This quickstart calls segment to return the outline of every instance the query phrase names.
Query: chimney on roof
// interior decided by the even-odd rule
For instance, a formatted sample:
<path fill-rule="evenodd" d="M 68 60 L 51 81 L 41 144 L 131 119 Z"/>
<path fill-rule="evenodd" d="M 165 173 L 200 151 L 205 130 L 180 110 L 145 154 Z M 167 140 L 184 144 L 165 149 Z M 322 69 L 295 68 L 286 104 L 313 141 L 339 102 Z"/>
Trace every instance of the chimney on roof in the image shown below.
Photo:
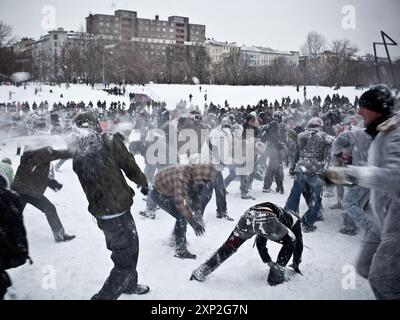
<path fill-rule="evenodd" d="M 155 18 L 156 21 L 159 21 L 159 15 L 156 15 Z"/>

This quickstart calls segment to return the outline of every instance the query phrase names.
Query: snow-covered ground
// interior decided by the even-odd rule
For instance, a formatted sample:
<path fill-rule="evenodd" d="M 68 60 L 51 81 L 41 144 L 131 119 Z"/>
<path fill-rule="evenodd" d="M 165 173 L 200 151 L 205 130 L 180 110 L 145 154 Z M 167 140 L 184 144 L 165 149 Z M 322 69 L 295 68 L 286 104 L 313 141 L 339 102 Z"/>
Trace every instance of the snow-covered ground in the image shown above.
<path fill-rule="evenodd" d="M 233 107 L 237 107 L 257 104 L 259 100 L 267 98 L 269 102 L 273 103 L 276 98 L 280 104 L 282 97 L 290 96 L 292 100 L 297 99 L 303 100 L 303 88 L 302 85 L 298 93 L 295 86 L 227 86 L 201 85 L 201 92 L 200 85 L 177 85 L 149 84 L 145 86 L 126 86 L 126 93 L 132 92 L 140 94 L 147 94 L 155 100 L 166 101 L 168 108 L 174 108 L 181 99 L 189 101 L 189 95 L 192 94 L 192 104 L 203 108 L 205 101 L 204 96 L 207 92 L 207 102 L 217 104 L 224 106 L 225 100 Z M 55 103 L 73 101 L 77 103 L 81 101 L 88 104 L 91 100 L 95 106 L 98 100 L 106 101 L 108 107 L 111 102 L 125 102 L 129 107 L 129 99 L 127 94 L 125 97 L 110 95 L 102 90 L 101 85 L 96 85 L 93 91 L 90 86 L 82 85 L 72 85 L 68 90 L 63 83 L 61 86 L 36 85 L 32 83 L 25 90 L 23 86 L 19 87 L 11 86 L 0 86 L 0 103 L 19 101 L 21 102 L 28 101 L 31 106 L 34 101 L 38 104 L 42 101 L 47 100 L 51 106 Z M 361 96 L 362 90 L 356 90 L 352 87 L 344 87 L 336 91 L 328 87 L 319 87 L 311 86 L 307 88 L 307 98 L 310 99 L 314 96 L 320 96 L 323 100 L 329 93 L 331 97 L 335 93 L 347 96 L 352 103 L 356 95 Z M 35 87 L 41 87 L 42 91 L 35 95 Z M 9 99 L 10 90 L 13 96 Z M 60 97 L 62 93 L 63 98 Z"/>
<path fill-rule="evenodd" d="M 285 169 L 285 194 L 262 194 L 262 181 L 255 181 L 252 192 L 256 195 L 257 201 L 241 200 L 238 181 L 233 182 L 228 189 L 228 212 L 236 221 L 230 222 L 216 218 L 216 207 L 214 196 L 205 211 L 206 235 L 197 238 L 190 226 L 187 233 L 189 250 L 197 255 L 197 260 L 181 260 L 174 257 L 174 250 L 167 245 L 175 220 L 162 210 L 157 211 L 156 220 L 148 220 L 137 214 L 146 207 L 141 194 L 137 192 L 132 210 L 139 234 L 140 248 L 138 267 L 139 282 L 151 286 L 151 293 L 141 297 L 123 295 L 120 299 L 173 300 L 190 299 L 209 300 L 220 299 L 224 300 L 313 299 L 374 299 L 367 281 L 355 275 L 353 267 L 361 242 L 361 234 L 353 237 L 338 233 L 341 223 L 340 211 L 327 209 L 335 202 L 334 198 L 323 198 L 325 221 L 316 223 L 318 229 L 313 233 L 304 235 L 304 250 L 301 268 L 304 275 L 296 275 L 289 281 L 276 287 L 269 287 L 266 282 L 268 267 L 262 263 L 256 248 L 253 248 L 254 239 L 249 240 L 203 283 L 189 281 L 190 273 L 203 262 L 226 240 L 241 215 L 252 205 L 262 201 L 271 201 L 283 207 L 293 182 Z M 101 288 L 112 267 L 110 253 L 106 248 L 103 234 L 87 210 L 87 201 L 69 160 L 55 177 L 65 186 L 60 192 L 46 191 L 46 195 L 57 207 L 59 215 L 67 232 L 78 236 L 72 242 L 59 244 L 54 243 L 51 232 L 44 215 L 28 204 L 24 214 L 33 265 L 27 264 L 9 272 L 14 284 L 7 299 L 88 299 Z M 280 100 L 284 96 L 302 99 L 303 91 L 297 93 L 295 87 L 248 87 L 204 86 L 201 94 L 198 86 L 151 85 L 144 87 L 129 87 L 127 92 L 142 90 L 163 101 L 172 109 L 180 99 L 187 99 L 191 92 L 194 97 L 194 104 L 204 105 L 204 90 L 208 90 L 208 101 L 223 105 L 226 98 L 232 106 L 252 104 L 263 98 Z M 50 95 L 48 86 L 44 86 L 40 98 L 34 95 L 34 87 L 20 88 L 0 86 L 0 102 L 7 102 L 10 89 L 15 93 L 12 100 L 33 102 L 47 99 L 49 103 L 72 100 L 85 102 L 101 100 L 113 101 L 124 100 L 78 84 L 70 89 L 51 87 L 54 92 Z M 10 140 L 0 137 L 0 157 L 12 158 L 14 170 L 18 167 L 19 159 L 15 154 L 18 143 L 23 142 L 24 138 Z M 308 87 L 308 96 L 319 95 L 324 99 L 325 95 L 336 93 L 347 95 L 351 100 L 362 92 L 347 87 L 335 92 L 328 88 Z M 269 243 L 271 256 L 275 258 L 280 248 L 277 244 Z M 62 139 L 54 137 L 55 147 L 63 147 Z M 306 210 L 307 206 L 302 199 L 300 210 Z M 137 156 L 137 160 L 143 169 L 143 159 Z M 65 94 L 63 100 L 58 98 L 61 93 Z"/>

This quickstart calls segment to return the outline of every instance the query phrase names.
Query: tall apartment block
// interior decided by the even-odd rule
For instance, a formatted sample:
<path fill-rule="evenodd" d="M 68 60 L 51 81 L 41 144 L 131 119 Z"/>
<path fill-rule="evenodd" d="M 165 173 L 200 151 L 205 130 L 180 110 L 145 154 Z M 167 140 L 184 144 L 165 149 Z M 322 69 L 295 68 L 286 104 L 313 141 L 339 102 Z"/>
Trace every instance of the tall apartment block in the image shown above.
<path fill-rule="evenodd" d="M 90 14 L 86 19 L 87 32 L 106 40 L 125 40 L 151 42 L 159 43 L 174 44 L 188 44 L 205 43 L 205 25 L 194 24 L 190 24 L 188 17 L 173 16 L 169 17 L 167 21 L 160 20 L 158 15 L 153 19 L 137 18 L 137 11 L 117 10 L 114 15 L 94 14 Z"/>

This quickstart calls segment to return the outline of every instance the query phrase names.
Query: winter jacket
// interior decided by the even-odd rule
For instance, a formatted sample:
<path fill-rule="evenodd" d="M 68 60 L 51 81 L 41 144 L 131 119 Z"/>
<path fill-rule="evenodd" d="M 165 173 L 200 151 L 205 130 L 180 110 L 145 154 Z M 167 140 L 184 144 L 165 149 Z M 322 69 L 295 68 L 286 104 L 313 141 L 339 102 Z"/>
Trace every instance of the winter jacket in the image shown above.
<path fill-rule="evenodd" d="M 343 148 L 347 148 L 351 149 L 352 153 L 352 165 L 357 166 L 363 166 L 367 164 L 368 158 L 368 150 L 370 146 L 372 139 L 365 131 L 365 129 L 360 129 L 352 131 L 346 131 L 338 135 L 336 139 L 334 140 L 332 148 L 335 155 L 341 153 Z"/>
<path fill-rule="evenodd" d="M 246 240 L 256 235 L 278 243 L 282 239 L 289 233 L 289 236 L 292 237 L 295 242 L 294 249 L 294 262 L 298 265 L 301 260 L 301 253 L 303 249 L 303 245 L 301 229 L 299 225 L 300 221 L 298 217 L 293 213 L 283 209 L 268 202 L 251 207 L 240 219 L 234 230 L 234 234 L 242 239 Z M 266 210 L 260 208 L 268 208 L 272 209 L 272 212 Z"/>
<path fill-rule="evenodd" d="M 187 221 L 192 221 L 195 209 L 192 204 L 192 200 L 190 193 L 193 182 L 199 182 L 203 181 L 206 182 L 215 181 L 217 171 L 213 165 L 177 165 L 165 169 L 156 174 L 154 181 L 155 189 L 161 194 L 167 196 L 174 197 L 177 209 L 185 217 Z"/>
<path fill-rule="evenodd" d="M 125 212 L 130 209 L 133 203 L 134 192 L 129 186 L 122 172 L 132 181 L 136 183 L 139 187 L 143 187 L 147 185 L 147 181 L 144 174 L 136 163 L 133 155 L 129 152 L 124 144 L 122 135 L 116 134 L 91 132 L 85 135 L 79 136 L 75 139 L 76 144 L 73 156 L 73 170 L 77 175 L 89 203 L 88 209 L 91 214 L 97 217 L 112 215 Z"/>
<path fill-rule="evenodd" d="M 49 147 L 29 151 L 25 151 L 21 157 L 20 164 L 18 168 L 11 189 L 21 194 L 25 194 L 37 198 L 41 197 L 44 193 L 48 185 L 49 180 L 50 162 L 60 159 L 68 159 L 72 157 L 72 154 L 67 150 L 54 150 L 50 147 Z"/>
<path fill-rule="evenodd" d="M 298 160 L 295 165 L 294 172 L 310 174 L 321 174 L 325 170 L 325 166 L 330 154 L 330 148 L 333 138 L 322 131 L 312 128 L 308 128 L 303 132 L 298 135 Z"/>
<path fill-rule="evenodd" d="M 349 169 L 357 184 L 370 189 L 371 193 L 370 198 L 370 204 L 373 211 L 376 223 L 379 231 L 384 234 L 383 238 L 395 238 L 400 239 L 400 231 L 399 227 L 400 219 L 400 112 L 376 128 L 379 132 L 371 144 L 368 153 L 368 165 L 363 167 L 350 166 Z"/>

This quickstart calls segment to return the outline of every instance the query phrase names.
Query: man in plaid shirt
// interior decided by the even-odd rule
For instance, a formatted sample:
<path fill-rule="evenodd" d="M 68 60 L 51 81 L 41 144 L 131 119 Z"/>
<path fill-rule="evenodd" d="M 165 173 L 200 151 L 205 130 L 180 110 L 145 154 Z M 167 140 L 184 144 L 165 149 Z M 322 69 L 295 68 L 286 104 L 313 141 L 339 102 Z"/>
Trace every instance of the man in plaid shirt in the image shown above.
<path fill-rule="evenodd" d="M 217 171 L 212 164 L 202 164 L 198 165 L 195 164 L 191 165 L 178 165 L 167 168 L 159 172 L 154 179 L 154 184 L 151 190 L 150 195 L 153 201 L 161 208 L 166 211 L 176 219 L 176 223 L 174 229 L 176 256 L 183 259 L 188 258 L 195 259 L 196 255 L 192 254 L 187 250 L 186 243 L 186 236 L 187 222 L 191 225 L 197 236 L 201 236 L 205 231 L 203 220 L 203 214 L 206 206 L 212 196 Z"/>

